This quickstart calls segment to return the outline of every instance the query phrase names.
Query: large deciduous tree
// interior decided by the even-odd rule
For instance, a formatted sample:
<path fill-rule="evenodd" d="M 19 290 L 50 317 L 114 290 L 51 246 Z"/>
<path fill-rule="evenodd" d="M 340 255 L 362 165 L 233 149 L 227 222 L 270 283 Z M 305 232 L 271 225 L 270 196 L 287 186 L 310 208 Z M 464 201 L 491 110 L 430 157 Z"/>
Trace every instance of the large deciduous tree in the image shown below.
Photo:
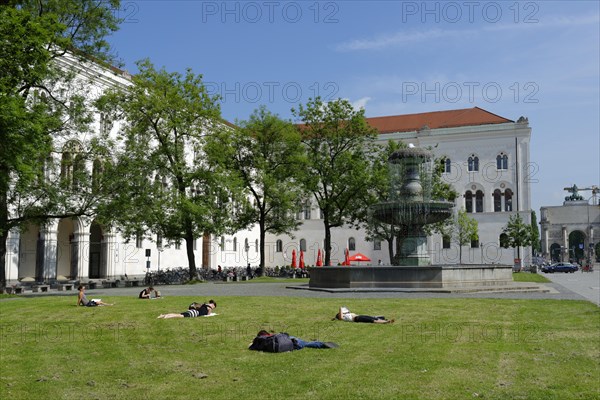
<path fill-rule="evenodd" d="M 86 215 L 96 204 L 95 195 L 85 174 L 73 178 L 77 185 L 65 185 L 58 172 L 58 166 L 48 162 L 57 141 L 64 143 L 89 127 L 91 111 L 84 92 L 77 85 L 75 72 L 59 61 L 66 54 L 86 54 L 101 60 L 112 60 L 105 36 L 118 28 L 119 20 L 113 11 L 119 7 L 119 1 L 65 0 L 31 0 L 27 1 L 9 1 L 0 6 L 0 94 L 0 215 L 0 288 L 6 285 L 5 268 L 6 242 L 10 230 L 26 227 L 29 223 L 42 223 L 48 219 Z M 86 143 L 77 155 L 80 162 L 94 158 L 104 151 L 98 140 Z"/>
<path fill-rule="evenodd" d="M 226 152 L 231 153 L 225 158 L 226 166 L 239 176 L 253 204 L 249 222 L 259 225 L 260 270 L 264 272 L 265 260 L 265 239 L 266 233 L 293 235 L 300 223 L 294 216 L 305 195 L 298 179 L 305 165 L 304 154 L 300 133 L 291 122 L 282 120 L 276 115 L 271 114 L 264 106 L 254 111 L 247 121 L 237 122 L 238 128 L 226 132 L 222 135 L 211 137 L 219 140 L 218 145 Z"/>
<path fill-rule="evenodd" d="M 322 213 L 325 233 L 325 265 L 330 265 L 332 248 L 331 237 L 332 228 L 353 225 L 368 218 L 369 190 L 371 176 L 370 159 L 374 151 L 372 146 L 376 135 L 376 130 L 369 126 L 364 115 L 364 109 L 356 111 L 347 100 L 339 99 L 325 104 L 320 98 L 308 100 L 307 105 L 301 105 L 292 112 L 303 123 L 299 126 L 306 149 L 308 164 L 302 181 L 307 191 L 313 195 Z"/>
<path fill-rule="evenodd" d="M 218 98 L 209 94 L 203 84 L 201 76 L 189 70 L 184 74 L 156 69 L 149 60 L 137 62 L 139 72 L 133 79 L 133 84 L 129 88 L 108 92 L 98 103 L 99 108 L 124 121 L 121 140 L 122 146 L 117 152 L 117 159 L 111 174 L 121 177 L 116 182 L 120 190 L 110 205 L 101 211 L 102 221 L 113 222 L 128 237 L 145 231 L 159 234 L 164 240 L 178 242 L 185 241 L 191 280 L 195 278 L 197 270 L 194 252 L 194 241 L 206 234 L 218 234 L 244 226 L 245 222 L 235 225 L 247 211 L 248 206 L 236 176 L 219 167 L 217 160 L 226 154 L 225 149 L 205 144 L 206 136 L 223 129 L 231 129 L 221 120 Z"/>

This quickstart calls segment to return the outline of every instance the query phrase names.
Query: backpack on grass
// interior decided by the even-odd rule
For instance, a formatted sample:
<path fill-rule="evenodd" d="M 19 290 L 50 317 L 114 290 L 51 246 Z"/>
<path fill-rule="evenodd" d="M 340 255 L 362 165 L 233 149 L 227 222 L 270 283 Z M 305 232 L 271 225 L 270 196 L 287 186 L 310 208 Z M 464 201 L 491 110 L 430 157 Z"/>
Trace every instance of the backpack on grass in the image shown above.
<path fill-rule="evenodd" d="M 257 336 L 253 341 L 249 349 L 252 350 L 277 353 L 280 352 L 288 352 L 294 350 L 294 345 L 292 340 L 287 333 L 279 333 L 274 335 L 266 336 Z"/>

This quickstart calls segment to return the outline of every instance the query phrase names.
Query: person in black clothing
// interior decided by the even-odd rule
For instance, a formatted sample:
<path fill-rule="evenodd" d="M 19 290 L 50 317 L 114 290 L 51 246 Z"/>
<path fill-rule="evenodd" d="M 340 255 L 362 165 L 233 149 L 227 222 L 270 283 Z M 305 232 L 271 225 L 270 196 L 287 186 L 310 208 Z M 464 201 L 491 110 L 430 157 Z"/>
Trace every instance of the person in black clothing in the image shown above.
<path fill-rule="evenodd" d="M 150 299 L 153 291 L 154 291 L 154 287 L 150 287 L 143 290 L 139 293 L 139 298 L 142 299 Z"/>
<path fill-rule="evenodd" d="M 174 313 L 162 314 L 157 317 L 161 319 L 180 318 L 191 318 L 201 316 L 205 316 L 213 314 L 213 310 L 215 309 L 217 305 L 215 301 L 211 299 L 208 303 L 202 303 L 204 304 L 196 303 L 192 303 L 187 311 L 180 313 Z"/>

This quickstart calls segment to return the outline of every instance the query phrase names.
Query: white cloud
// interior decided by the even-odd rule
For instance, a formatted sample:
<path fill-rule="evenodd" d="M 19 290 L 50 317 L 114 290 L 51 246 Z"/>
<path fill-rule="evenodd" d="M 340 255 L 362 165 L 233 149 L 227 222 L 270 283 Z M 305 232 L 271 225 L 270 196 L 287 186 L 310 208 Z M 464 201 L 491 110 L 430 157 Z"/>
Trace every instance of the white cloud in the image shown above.
<path fill-rule="evenodd" d="M 380 50 L 395 47 L 400 47 L 420 43 L 435 41 L 442 39 L 454 39 L 465 40 L 469 38 L 476 37 L 486 32 L 510 31 L 515 32 L 519 32 L 523 30 L 546 29 L 550 29 L 570 27 L 578 27 L 600 23 L 600 17 L 597 13 L 593 15 L 571 16 L 552 16 L 546 17 L 535 23 L 496 23 L 483 26 L 478 26 L 477 29 L 430 29 L 421 31 L 403 32 L 399 32 L 381 35 L 379 37 L 368 39 L 356 39 L 338 44 L 335 48 L 339 52 L 370 50 Z"/>
<path fill-rule="evenodd" d="M 371 99 L 371 97 L 363 97 L 351 103 L 354 109 L 356 110 L 365 109 L 366 107 L 367 101 L 368 103 Z"/>

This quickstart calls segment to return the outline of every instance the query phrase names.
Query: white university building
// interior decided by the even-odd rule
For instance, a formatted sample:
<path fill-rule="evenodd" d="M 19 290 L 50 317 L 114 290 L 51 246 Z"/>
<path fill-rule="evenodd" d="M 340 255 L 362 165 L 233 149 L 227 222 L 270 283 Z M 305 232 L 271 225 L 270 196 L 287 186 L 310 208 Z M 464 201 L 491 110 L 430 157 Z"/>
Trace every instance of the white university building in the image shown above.
<path fill-rule="evenodd" d="M 465 109 L 371 118 L 367 121 L 379 131 L 378 140 L 382 146 L 390 140 L 412 143 L 417 147 L 433 148 L 435 157 L 446 157 L 443 179 L 452 185 L 459 194 L 454 211 L 463 208 L 479 223 L 479 240 L 462 247 L 462 263 L 511 264 L 520 257 L 526 266 L 531 260 L 530 248 L 502 249 L 499 245 L 499 237 L 510 216 L 519 213 L 525 222 L 530 222 L 531 208 L 530 171 L 530 143 L 531 129 L 526 118 L 521 117 L 514 121 L 476 107 Z M 75 280 L 132 278 L 145 275 L 149 264 L 151 270 L 188 266 L 185 247 L 166 243 L 159 247 L 155 241 L 140 237 L 127 241 L 114 229 L 101 226 L 93 220 L 70 218 L 50 221 L 42 226 L 30 226 L 24 231 L 11 231 L 7 242 L 6 269 L 7 285 L 23 279 L 46 281 L 64 277 Z M 259 266 L 258 228 L 254 227 L 231 235 L 198 237 L 193 245 L 198 267 L 210 269 L 234 267 Z M 319 208 L 308 206 L 296 215 L 303 222 L 295 237 L 267 235 L 265 267 L 290 265 L 292 250 L 303 251 L 305 265 L 315 265 L 318 250 L 323 249 L 324 229 Z M 366 241 L 364 232 L 348 228 L 332 229 L 332 266 L 343 260 L 346 247 L 351 253 L 360 252 L 371 258 L 373 264 L 390 262 L 386 243 Z M 108 88 L 132 84 L 127 72 L 112 68 L 103 68 L 71 58 L 62 61 L 78 68 L 80 79 L 86 84 L 89 95 L 95 97 Z M 428 249 L 433 264 L 455 264 L 459 262 L 459 249 L 456 243 L 449 242 L 439 235 L 428 237 Z M 118 132 L 119 124 L 106 125 L 99 114 L 85 140 L 56 142 L 56 165 L 73 153 L 73 146 L 84 146 L 87 140 L 102 129 L 111 129 L 112 134 Z M 94 165 L 85 165 L 89 172 L 93 174 Z"/>

